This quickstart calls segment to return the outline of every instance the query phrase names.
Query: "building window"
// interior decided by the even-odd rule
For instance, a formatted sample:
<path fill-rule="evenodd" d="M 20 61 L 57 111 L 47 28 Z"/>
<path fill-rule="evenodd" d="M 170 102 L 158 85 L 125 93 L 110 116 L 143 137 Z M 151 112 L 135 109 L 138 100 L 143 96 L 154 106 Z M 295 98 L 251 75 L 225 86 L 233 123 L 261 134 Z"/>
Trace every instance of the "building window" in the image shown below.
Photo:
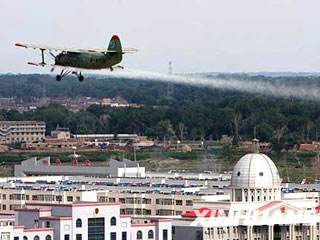
<path fill-rule="evenodd" d="M 64 240 L 70 240 L 70 235 L 69 234 L 65 234 L 64 236 Z"/>
<path fill-rule="evenodd" d="M 50 228 L 50 222 L 48 221 L 46 221 L 46 228 Z"/>
<path fill-rule="evenodd" d="M 114 217 L 113 216 L 110 220 L 110 225 L 112 226 L 116 226 L 116 218 Z"/>
<path fill-rule="evenodd" d="M 111 232 L 110 235 L 110 240 L 116 240 L 116 232 Z"/>
<path fill-rule="evenodd" d="M 142 238 L 142 231 L 138 231 L 137 234 L 136 240 L 137 239 L 138 240 L 142 240 L 143 236 Z"/>
<path fill-rule="evenodd" d="M 122 232 L 122 236 L 121 240 L 127 240 L 127 232 Z"/>
<path fill-rule="evenodd" d="M 82 234 L 76 234 L 76 240 L 82 240 Z"/>
<path fill-rule="evenodd" d="M 76 228 L 81 228 L 82 226 L 82 221 L 79 217 L 76 221 Z"/>
<path fill-rule="evenodd" d="M 15 235 L 14 240 L 19 240 L 19 238 L 20 237 L 16 236 Z"/>
<path fill-rule="evenodd" d="M 45 238 L 45 240 L 52 240 L 52 239 L 51 235 L 47 235 Z"/>
<path fill-rule="evenodd" d="M 1 240 L 10 240 L 10 232 L 1 232 Z"/>
<path fill-rule="evenodd" d="M 88 221 L 88 240 L 104 240 L 105 238 L 105 219 L 103 218 L 89 218 Z"/>
<path fill-rule="evenodd" d="M 153 239 L 154 237 L 154 235 L 153 230 L 149 230 L 148 233 L 148 239 Z"/>
<path fill-rule="evenodd" d="M 163 231 L 163 240 L 168 240 L 168 231 L 169 230 L 165 229 Z"/>
<path fill-rule="evenodd" d="M 28 240 L 27 236 L 25 236 L 24 235 L 23 240 Z"/>
<path fill-rule="evenodd" d="M 39 236 L 37 235 L 32 239 L 36 240 L 40 240 Z"/>
<path fill-rule="evenodd" d="M 72 202 L 73 201 L 73 197 L 71 196 L 67 196 L 67 200 L 68 202 Z"/>

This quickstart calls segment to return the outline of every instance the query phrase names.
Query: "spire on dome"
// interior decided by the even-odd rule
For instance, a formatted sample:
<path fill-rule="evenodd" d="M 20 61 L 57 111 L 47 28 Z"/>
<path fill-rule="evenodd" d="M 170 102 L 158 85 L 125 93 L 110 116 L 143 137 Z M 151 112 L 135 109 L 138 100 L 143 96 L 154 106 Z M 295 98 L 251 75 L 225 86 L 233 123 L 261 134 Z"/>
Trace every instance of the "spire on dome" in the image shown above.
<path fill-rule="evenodd" d="M 255 153 L 259 153 L 260 146 L 259 145 L 259 140 L 255 138 L 252 140 L 252 152 Z"/>

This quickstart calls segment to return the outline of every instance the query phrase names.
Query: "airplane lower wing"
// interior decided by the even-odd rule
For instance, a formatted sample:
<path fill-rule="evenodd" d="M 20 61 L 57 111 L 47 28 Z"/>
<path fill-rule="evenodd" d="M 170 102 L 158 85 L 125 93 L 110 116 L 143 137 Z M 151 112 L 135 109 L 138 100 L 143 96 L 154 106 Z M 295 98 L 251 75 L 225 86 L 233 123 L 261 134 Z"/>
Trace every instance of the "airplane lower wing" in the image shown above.
<path fill-rule="evenodd" d="M 71 67 L 58 65 L 54 64 L 38 63 L 29 61 L 27 64 L 38 67 L 46 67 L 50 68 L 51 73 L 52 72 L 57 69 L 60 69 L 65 71 L 76 72 L 86 71 L 87 72 L 96 72 L 100 71 L 107 70 L 106 68 L 98 69 L 90 69 Z M 110 68 L 111 72 L 112 71 L 115 69 L 122 69 L 126 68 L 121 65 L 116 65 Z"/>

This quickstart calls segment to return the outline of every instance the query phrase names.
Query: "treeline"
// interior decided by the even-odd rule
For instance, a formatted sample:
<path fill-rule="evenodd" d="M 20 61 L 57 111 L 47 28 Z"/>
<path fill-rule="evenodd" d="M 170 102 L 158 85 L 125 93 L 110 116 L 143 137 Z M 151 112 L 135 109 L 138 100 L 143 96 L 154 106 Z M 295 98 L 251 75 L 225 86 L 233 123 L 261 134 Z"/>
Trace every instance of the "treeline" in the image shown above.
<path fill-rule="evenodd" d="M 30 75 L 0 75 L 0 97 L 16 97 L 22 101 L 36 100 L 41 97 L 68 97 L 72 98 L 80 96 L 99 98 L 122 96 L 131 103 L 135 103 L 149 105 L 160 105 L 181 106 L 182 104 L 219 102 L 228 97 L 234 96 L 238 97 L 243 96 L 251 96 L 256 97 L 262 95 L 256 94 L 247 94 L 234 91 L 191 86 L 179 84 L 171 84 L 168 92 L 168 84 L 164 82 L 137 80 L 139 79 L 117 78 L 110 76 L 86 76 L 85 81 L 81 83 L 74 77 L 70 76 L 60 82 L 56 82 L 54 76 L 48 75 L 32 74 Z M 317 76 L 282 77 L 250 76 L 245 74 L 221 74 L 217 77 L 225 79 L 241 79 L 244 83 L 248 80 L 258 82 L 271 82 L 277 84 L 292 86 L 296 86 L 303 85 L 312 88 L 320 88 L 320 77 Z M 209 74 L 207 77 L 213 76 Z"/>
<path fill-rule="evenodd" d="M 145 104 L 143 108 L 112 108 L 97 106 L 91 106 L 85 111 L 74 113 L 59 105 L 50 105 L 32 112 L 0 111 L 0 120 L 42 120 L 47 122 L 47 129 L 48 133 L 58 125 L 62 127 L 69 127 L 73 133 L 134 133 L 160 139 L 220 139 L 223 134 L 234 136 L 234 143 L 252 138 L 255 132 L 257 137 L 262 141 L 269 141 L 273 143 L 275 150 L 279 151 L 285 148 L 290 148 L 298 143 L 319 140 L 320 130 L 320 109 L 319 102 L 294 99 L 277 98 L 253 94 L 246 94 L 233 91 L 228 91 L 174 84 L 168 95 L 168 83 L 151 82 L 119 78 L 103 77 L 89 77 L 82 83 L 71 77 L 59 83 L 55 81 L 53 76 L 45 75 L 0 75 L 0 97 L 16 97 L 22 100 L 28 100 L 44 96 L 59 97 L 70 97 L 85 96 L 99 98 L 121 96 L 133 103 Z M 319 77 L 284 77 L 276 78 L 261 76 L 233 75 L 220 75 L 221 78 L 228 78 L 249 79 L 257 81 L 274 81 L 289 84 L 295 84 L 308 83 L 315 87 L 319 84 Z"/>
<path fill-rule="evenodd" d="M 147 106 L 140 108 L 112 108 L 93 105 L 86 110 L 75 113 L 68 111 L 65 107 L 53 104 L 39 109 L 33 112 L 20 113 L 16 111 L 0 111 L 0 120 L 41 120 L 47 123 L 48 133 L 58 125 L 62 127 L 69 127 L 72 132 L 80 134 L 89 133 L 134 133 L 160 139 L 218 139 L 224 134 L 235 136 L 235 141 L 242 139 L 252 139 L 255 130 L 257 138 L 263 141 L 271 141 L 279 150 L 291 147 L 295 144 L 319 139 L 320 121 L 320 107 L 318 103 L 281 99 L 274 100 L 260 97 L 255 98 L 249 97 L 226 97 L 223 101 L 203 104 L 196 102 L 175 107 L 157 107 Z"/>
<path fill-rule="evenodd" d="M 47 75 L 33 74 L 31 75 L 0 75 L 0 97 L 15 97 L 22 101 L 35 101 L 39 98 L 44 97 L 68 97 L 73 98 L 81 96 L 99 98 L 122 96 L 131 103 L 135 103 L 149 105 L 179 105 L 182 103 L 188 103 L 196 101 L 201 102 L 213 99 L 222 99 L 225 93 L 223 91 L 204 88 L 199 88 L 185 85 L 173 84 L 173 89 L 168 96 L 168 84 L 161 82 L 137 80 L 122 78 L 114 78 L 109 76 L 101 77 L 87 76 L 84 82 L 80 83 L 75 77 L 66 77 L 62 82 L 56 82 L 54 76 Z M 232 92 L 227 93 L 232 95 Z"/>

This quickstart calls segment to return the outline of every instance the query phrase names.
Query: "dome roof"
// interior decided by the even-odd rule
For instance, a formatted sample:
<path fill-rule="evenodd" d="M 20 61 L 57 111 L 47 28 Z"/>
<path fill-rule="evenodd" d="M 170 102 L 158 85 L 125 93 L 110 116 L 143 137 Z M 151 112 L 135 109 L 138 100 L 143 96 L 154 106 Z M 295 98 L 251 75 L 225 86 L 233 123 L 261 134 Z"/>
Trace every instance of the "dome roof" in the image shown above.
<path fill-rule="evenodd" d="M 240 159 L 235 166 L 232 173 L 231 182 L 231 187 L 236 188 L 276 188 L 280 186 L 281 182 L 277 168 L 273 162 L 269 157 L 264 154 L 258 153 L 250 153 L 252 154 L 247 154 Z"/>

